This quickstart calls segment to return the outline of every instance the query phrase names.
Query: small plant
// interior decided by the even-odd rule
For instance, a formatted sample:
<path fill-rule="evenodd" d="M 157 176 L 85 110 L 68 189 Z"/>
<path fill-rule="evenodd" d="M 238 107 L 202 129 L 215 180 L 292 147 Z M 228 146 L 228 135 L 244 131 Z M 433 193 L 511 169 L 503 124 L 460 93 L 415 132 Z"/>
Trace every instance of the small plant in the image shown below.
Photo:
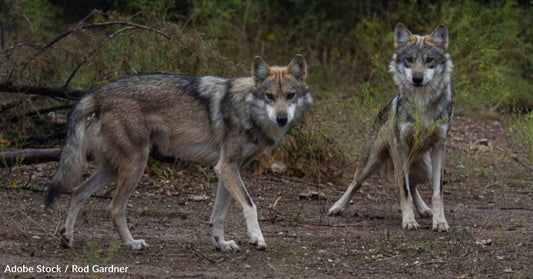
<path fill-rule="evenodd" d="M 90 265 L 96 265 L 96 264 L 100 265 L 112 262 L 116 255 L 119 249 L 120 245 L 119 241 L 111 241 L 108 246 L 106 250 L 100 245 L 94 242 L 88 242 L 88 249 L 84 250 L 87 260 Z"/>
<path fill-rule="evenodd" d="M 413 104 L 409 104 L 409 111 L 412 112 L 412 116 L 414 121 L 413 130 L 413 134 L 410 142 L 412 146 L 411 149 L 413 153 L 421 149 L 423 149 L 427 138 L 433 134 L 436 130 L 444 121 L 443 119 L 427 122 L 424 121 L 424 115 L 426 114 L 426 110 L 419 107 Z"/>
<path fill-rule="evenodd" d="M 525 151 L 525 155 L 521 158 L 525 159 L 529 164 L 533 164 L 533 112 L 526 114 L 518 114 L 511 116 L 508 121 L 509 125 L 507 132 L 511 138 L 519 144 L 524 147 Z"/>
<path fill-rule="evenodd" d="M 278 147 L 272 150 L 262 157 L 259 163 L 259 168 L 258 172 L 263 172 L 269 167 L 272 160 L 278 160 L 284 162 L 287 166 L 287 174 L 304 177 L 324 182 L 329 181 L 335 182 L 340 178 L 339 167 L 345 165 L 345 158 L 343 153 L 339 148 L 335 140 L 322 132 L 321 128 L 308 120 L 298 124 L 289 131 L 287 136 L 282 141 Z"/>
<path fill-rule="evenodd" d="M 451 254 L 455 256 L 465 256 L 469 254 L 471 249 L 474 245 L 474 232 L 472 227 L 468 226 L 464 226 L 458 225 L 460 226 L 456 226 L 452 236 Z"/>

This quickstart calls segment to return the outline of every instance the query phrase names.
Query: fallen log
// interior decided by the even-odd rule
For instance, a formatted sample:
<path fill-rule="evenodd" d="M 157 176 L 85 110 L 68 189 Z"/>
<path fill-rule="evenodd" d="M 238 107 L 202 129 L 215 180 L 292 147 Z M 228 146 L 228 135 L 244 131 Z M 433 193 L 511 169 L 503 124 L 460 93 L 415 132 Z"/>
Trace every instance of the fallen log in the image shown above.
<path fill-rule="evenodd" d="M 0 167 L 10 167 L 15 165 L 26 164 L 42 163 L 52 161 L 58 161 L 61 153 L 61 148 L 52 148 L 34 149 L 30 148 L 30 149 L 15 150 L 5 151 L 0 152 Z"/>
<path fill-rule="evenodd" d="M 54 88 L 35 86 L 15 86 L 7 82 L 2 82 L 4 83 L 0 83 L 0 92 L 13 93 L 18 93 L 39 95 L 62 98 L 65 99 L 76 100 L 85 94 L 85 91 L 77 90 L 69 90 L 66 88 Z"/>

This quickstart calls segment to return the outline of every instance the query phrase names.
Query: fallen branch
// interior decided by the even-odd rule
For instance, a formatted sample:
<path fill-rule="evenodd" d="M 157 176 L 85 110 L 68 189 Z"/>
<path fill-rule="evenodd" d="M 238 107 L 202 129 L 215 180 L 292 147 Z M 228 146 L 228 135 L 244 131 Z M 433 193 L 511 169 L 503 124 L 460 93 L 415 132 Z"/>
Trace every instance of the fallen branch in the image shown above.
<path fill-rule="evenodd" d="M 513 160 L 525 168 L 529 170 L 533 170 L 533 166 L 528 165 L 522 162 L 519 158 L 517 154 L 513 154 L 511 157 Z"/>
<path fill-rule="evenodd" d="M 269 207 L 269 216 L 272 222 L 274 223 L 280 213 L 279 212 L 277 209 L 277 206 L 282 197 L 282 193 L 280 192 L 279 192 L 277 197 L 273 204 L 272 203 Z"/>
<path fill-rule="evenodd" d="M 58 161 L 61 152 L 61 148 L 46 148 L 44 149 L 27 149 L 7 151 L 0 152 L 0 167 L 10 167 L 15 165 L 24 164 L 42 163 L 52 161 Z"/>
<path fill-rule="evenodd" d="M 47 87 L 31 86 L 14 86 L 9 83 L 5 82 L 0 84 L 0 92 L 13 93 L 33 94 L 38 95 L 57 97 L 72 100 L 76 100 L 85 94 L 85 91 L 75 90 L 69 90 L 65 88 L 60 88 L 56 89 Z"/>
<path fill-rule="evenodd" d="M 201 258 L 205 259 L 209 262 L 213 264 L 217 264 L 222 262 L 225 260 L 223 259 L 215 260 L 210 258 L 202 253 L 197 249 L 195 248 L 191 245 L 187 245 L 190 250 L 195 254 Z"/>

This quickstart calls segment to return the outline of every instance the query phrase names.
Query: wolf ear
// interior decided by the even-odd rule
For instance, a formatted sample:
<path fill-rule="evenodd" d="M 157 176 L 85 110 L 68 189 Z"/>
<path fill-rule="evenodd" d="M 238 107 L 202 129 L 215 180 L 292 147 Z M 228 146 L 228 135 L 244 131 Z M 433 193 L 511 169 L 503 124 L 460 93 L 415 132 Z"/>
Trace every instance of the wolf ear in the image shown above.
<path fill-rule="evenodd" d="M 288 70 L 291 75 L 303 82 L 305 82 L 307 75 L 307 64 L 305 59 L 303 55 L 297 54 L 289 64 L 288 66 Z"/>
<path fill-rule="evenodd" d="M 260 57 L 256 56 L 253 61 L 252 64 L 252 73 L 255 84 L 257 84 L 264 81 L 268 76 L 270 72 L 270 68 L 268 64 Z"/>
<path fill-rule="evenodd" d="M 395 48 L 398 49 L 406 45 L 410 40 L 412 36 L 412 34 L 402 23 L 398 23 L 394 31 L 394 40 Z"/>
<path fill-rule="evenodd" d="M 444 50 L 446 51 L 448 46 L 448 31 L 445 25 L 444 24 L 440 24 L 430 35 L 430 40 L 436 45 L 440 47 Z"/>

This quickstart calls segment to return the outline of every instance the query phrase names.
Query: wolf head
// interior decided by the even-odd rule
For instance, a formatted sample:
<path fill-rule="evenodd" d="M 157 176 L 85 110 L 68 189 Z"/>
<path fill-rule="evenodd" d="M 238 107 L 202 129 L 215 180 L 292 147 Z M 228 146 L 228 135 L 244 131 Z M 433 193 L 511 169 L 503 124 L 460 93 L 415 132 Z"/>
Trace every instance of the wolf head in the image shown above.
<path fill-rule="evenodd" d="M 253 113 L 268 120 L 272 124 L 282 127 L 286 127 L 293 121 L 299 118 L 309 109 L 312 104 L 312 99 L 309 88 L 306 83 L 307 72 L 307 64 L 305 58 L 301 55 L 296 55 L 287 67 L 270 66 L 260 57 L 255 57 L 252 63 L 252 73 L 254 85 L 254 89 L 247 99 L 247 101 L 251 102 L 254 109 Z"/>
<path fill-rule="evenodd" d="M 448 44 L 448 32 L 446 27 L 441 24 L 430 34 L 425 36 L 413 35 L 403 24 L 399 23 L 394 30 L 394 42 L 396 50 L 388 70 L 394 74 L 394 81 L 398 86 L 402 86 L 407 90 L 416 90 L 415 88 L 429 87 L 436 89 L 442 83 L 449 83 L 450 75 L 452 68 L 452 62 L 447 52 Z"/>

